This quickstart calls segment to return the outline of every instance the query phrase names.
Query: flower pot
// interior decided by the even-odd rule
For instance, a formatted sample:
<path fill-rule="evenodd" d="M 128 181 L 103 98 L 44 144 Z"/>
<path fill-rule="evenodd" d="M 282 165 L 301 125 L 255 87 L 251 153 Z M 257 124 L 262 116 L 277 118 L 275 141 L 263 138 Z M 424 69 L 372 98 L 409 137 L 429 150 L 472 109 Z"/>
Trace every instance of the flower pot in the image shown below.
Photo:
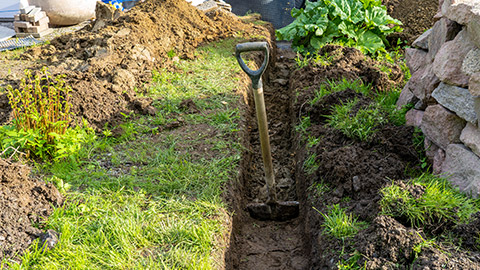
<path fill-rule="evenodd" d="M 59 26 L 73 25 L 95 17 L 95 12 L 96 0 L 29 0 L 29 4 L 39 7 L 46 12 L 50 20 L 50 25 L 61 25 Z"/>

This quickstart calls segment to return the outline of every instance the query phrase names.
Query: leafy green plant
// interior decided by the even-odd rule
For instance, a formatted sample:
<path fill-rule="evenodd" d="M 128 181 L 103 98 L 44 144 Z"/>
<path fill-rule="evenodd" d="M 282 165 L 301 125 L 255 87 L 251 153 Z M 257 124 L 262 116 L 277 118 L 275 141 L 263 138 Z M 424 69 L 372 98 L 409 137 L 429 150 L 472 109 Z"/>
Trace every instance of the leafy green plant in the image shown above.
<path fill-rule="evenodd" d="M 327 115 L 328 120 L 327 121 L 330 126 L 339 130 L 348 137 L 358 139 L 362 141 L 368 141 L 378 126 L 386 122 L 386 118 L 383 116 L 383 112 L 375 105 L 371 105 L 364 109 L 360 109 L 355 113 L 352 111 L 359 100 L 356 99 L 343 104 L 335 106 L 331 115 Z"/>
<path fill-rule="evenodd" d="M 323 225 L 325 233 L 331 235 L 336 238 L 341 239 L 350 238 L 355 236 L 358 232 L 360 230 L 364 228 L 366 224 L 364 222 L 360 222 L 351 214 L 347 214 L 345 210 L 340 207 L 339 204 L 335 204 L 326 215 L 314 208 L 318 212 L 324 217 L 324 221 Z"/>
<path fill-rule="evenodd" d="M 316 161 L 317 157 L 315 153 L 314 153 L 310 155 L 309 156 L 304 162 L 303 167 L 304 171 L 308 174 L 312 174 L 317 170 L 319 166 Z"/>
<path fill-rule="evenodd" d="M 72 129 L 68 128 L 71 120 L 70 104 L 69 101 L 71 88 L 65 84 L 64 75 L 56 76 L 58 77 L 52 78 L 46 68 L 42 68 L 41 73 L 35 76 L 28 70 L 25 71 L 26 78 L 21 80 L 19 89 L 14 89 L 10 86 L 7 87 L 9 101 L 12 109 L 13 119 L 13 124 L 0 127 L 0 136 L 2 147 L 7 153 L 12 152 L 12 149 L 20 149 L 26 152 L 27 156 L 33 156 L 44 160 L 51 158 L 56 160 L 67 157 L 81 149 L 81 143 L 94 139 L 94 131 L 88 127 L 86 121 L 83 126 L 78 126 Z"/>
<path fill-rule="evenodd" d="M 316 51 L 326 44 L 334 41 L 342 43 L 346 46 L 355 47 L 367 54 L 375 55 L 381 52 L 386 52 L 385 47 L 389 45 L 385 37 L 392 33 L 401 31 L 401 22 L 389 16 L 386 9 L 381 0 L 320 0 L 316 2 L 306 1 L 306 5 L 304 9 L 292 9 L 291 14 L 295 21 L 283 28 L 276 31 L 276 34 L 279 40 L 291 40 L 294 48 L 303 54 Z"/>
<path fill-rule="evenodd" d="M 430 174 L 425 173 L 419 177 L 412 180 L 410 184 L 401 185 L 394 183 L 386 187 L 381 190 L 382 198 L 380 202 L 382 209 L 382 213 L 405 220 L 412 225 L 417 227 L 426 226 L 437 224 L 442 224 L 465 222 L 471 217 L 471 215 L 479 210 L 478 204 L 473 200 L 452 187 L 450 183 L 446 180 Z M 416 190 L 422 190 L 415 195 L 408 186 L 412 186 Z"/>

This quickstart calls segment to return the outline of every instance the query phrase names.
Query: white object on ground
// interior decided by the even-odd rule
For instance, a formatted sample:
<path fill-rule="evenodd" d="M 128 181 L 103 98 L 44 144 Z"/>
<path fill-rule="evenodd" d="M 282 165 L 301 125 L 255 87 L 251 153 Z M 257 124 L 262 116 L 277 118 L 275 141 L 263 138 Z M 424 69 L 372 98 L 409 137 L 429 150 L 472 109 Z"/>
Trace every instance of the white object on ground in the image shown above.
<path fill-rule="evenodd" d="M 29 4 L 39 7 L 48 14 L 47 15 L 50 19 L 50 24 L 66 26 L 67 25 L 74 25 L 93 18 L 95 17 L 96 0 L 29 0 Z"/>
<path fill-rule="evenodd" d="M 20 9 L 25 8 L 29 6 L 28 0 L 20 0 L 19 7 Z"/>
<path fill-rule="evenodd" d="M 8 39 L 14 36 L 15 36 L 15 31 L 13 29 L 1 26 L 0 27 L 0 41 L 3 41 Z"/>
<path fill-rule="evenodd" d="M 186 1 L 191 3 L 193 6 L 197 6 L 201 4 L 207 0 L 186 0 Z"/>

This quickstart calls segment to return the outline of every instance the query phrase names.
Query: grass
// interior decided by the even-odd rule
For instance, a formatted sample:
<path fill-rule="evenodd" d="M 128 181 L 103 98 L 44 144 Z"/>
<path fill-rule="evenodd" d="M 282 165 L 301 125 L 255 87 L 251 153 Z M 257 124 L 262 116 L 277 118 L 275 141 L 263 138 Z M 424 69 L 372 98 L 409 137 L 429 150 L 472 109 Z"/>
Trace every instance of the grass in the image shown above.
<path fill-rule="evenodd" d="M 237 136 L 239 115 L 237 105 L 239 97 L 234 90 L 238 87 L 240 70 L 232 53 L 237 40 L 233 39 L 214 43 L 198 49 L 196 61 L 179 61 L 176 73 L 161 69 L 152 76 L 155 84 L 146 95 L 158 100 L 155 105 L 160 112 L 155 116 L 145 116 L 125 115 L 126 122 L 122 124 L 123 134 L 115 139 L 110 134 L 114 127 L 107 127 L 104 137 L 85 147 L 76 160 L 68 160 L 50 165 L 40 165 L 37 174 L 44 174 L 58 187 L 66 198 L 65 206 L 56 209 L 47 221 L 39 225 L 46 229 L 52 229 L 62 234 L 58 243 L 52 251 L 42 251 L 33 246 L 15 263 L 6 259 L 1 262 L 1 268 L 18 269 L 212 269 L 220 267 L 223 262 L 216 255 L 227 245 L 220 240 L 226 232 L 226 223 L 229 217 L 222 199 L 222 191 L 224 184 L 235 178 L 241 150 Z M 201 113 L 197 114 L 186 114 L 179 105 L 184 99 L 192 99 Z M 164 126 L 180 119 L 189 129 L 162 130 Z"/>
<path fill-rule="evenodd" d="M 417 185 L 423 188 L 424 192 L 418 196 L 414 196 L 411 192 L 404 187 L 394 183 L 386 187 L 381 190 L 382 198 L 380 202 L 382 209 L 382 213 L 388 215 L 405 220 L 415 227 L 432 226 L 436 224 L 443 224 L 467 222 L 472 214 L 480 210 L 478 201 L 471 198 L 456 189 L 445 179 L 426 173 L 412 180 L 408 185 Z"/>
<path fill-rule="evenodd" d="M 326 215 L 316 209 L 315 210 L 321 214 L 324 218 L 324 222 L 322 226 L 324 227 L 324 232 L 328 235 L 330 235 L 338 239 L 344 239 L 353 237 L 357 234 L 359 230 L 363 229 L 366 225 L 366 223 L 357 221 L 357 219 L 351 214 L 347 214 L 345 209 L 342 209 L 338 204 L 334 204 Z"/>

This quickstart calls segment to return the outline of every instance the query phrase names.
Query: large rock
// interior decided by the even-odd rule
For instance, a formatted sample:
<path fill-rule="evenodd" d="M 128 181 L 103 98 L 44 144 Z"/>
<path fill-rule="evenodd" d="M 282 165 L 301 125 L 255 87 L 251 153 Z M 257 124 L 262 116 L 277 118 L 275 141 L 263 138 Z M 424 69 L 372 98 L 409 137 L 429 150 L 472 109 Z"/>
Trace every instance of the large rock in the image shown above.
<path fill-rule="evenodd" d="M 402 91 L 397 101 L 396 106 L 397 110 L 399 110 L 404 106 L 408 104 L 413 104 L 417 102 L 418 100 L 418 99 L 410 90 L 407 82 L 407 84 Z"/>
<path fill-rule="evenodd" d="M 421 49 L 409 48 L 408 47 L 405 51 L 405 57 L 407 66 L 412 74 L 430 62 L 430 61 L 427 60 L 427 52 Z"/>
<path fill-rule="evenodd" d="M 408 111 L 405 116 L 406 120 L 406 126 L 409 126 L 420 127 L 422 122 L 423 114 L 424 116 L 424 111 L 413 109 L 412 109 Z"/>
<path fill-rule="evenodd" d="M 432 29 L 430 28 L 417 38 L 412 44 L 412 46 L 425 50 L 428 50 L 428 41 L 432 32 Z"/>
<path fill-rule="evenodd" d="M 469 38 L 466 30 L 462 30 L 455 38 L 454 40 L 446 42 L 441 48 L 435 57 L 433 64 L 433 71 L 438 78 L 442 81 L 449 84 L 464 87 L 468 85 L 469 76 L 462 71 L 463 60 L 470 51 L 475 47 Z"/>
<path fill-rule="evenodd" d="M 480 49 L 476 48 L 470 50 L 465 57 L 465 58 L 462 65 L 462 71 L 469 76 L 473 75 L 475 73 L 480 72 Z"/>
<path fill-rule="evenodd" d="M 468 24 L 476 15 L 480 14 L 479 5 L 480 7 L 480 2 L 477 0 L 448 0 L 444 1 L 443 8 L 444 6 L 444 11 L 443 15 L 449 19 L 458 23 L 464 25 Z"/>
<path fill-rule="evenodd" d="M 441 174 L 444 161 L 445 161 L 446 154 L 444 150 L 440 148 L 436 151 L 433 159 L 433 163 L 432 170 L 434 174 Z"/>
<path fill-rule="evenodd" d="M 457 23 L 446 18 L 442 18 L 436 22 L 433 27 L 429 36 L 428 43 L 428 57 L 433 60 L 436 56 L 436 55 L 444 43 L 448 41 L 453 40 L 458 33 L 459 33 L 461 29 L 461 25 L 457 24 Z"/>
<path fill-rule="evenodd" d="M 468 88 L 471 95 L 475 97 L 480 97 L 480 72 L 476 72 L 478 73 L 475 73 L 470 77 L 469 84 Z"/>
<path fill-rule="evenodd" d="M 476 47 L 480 48 L 480 15 L 478 16 L 476 16 L 476 18 L 468 23 L 466 28 L 470 38 L 472 41 L 476 46 Z"/>
<path fill-rule="evenodd" d="M 475 111 L 474 104 L 474 100 L 468 89 L 450 85 L 446 84 L 442 82 L 434 91 L 432 95 L 440 104 L 452 111 L 456 113 L 457 115 L 471 123 L 475 124 L 477 121 L 477 117 Z"/>
<path fill-rule="evenodd" d="M 456 143 L 460 143 L 460 136 L 466 122 L 455 114 L 449 111 L 440 105 L 433 105 L 427 107 L 423 116 L 421 128 L 426 137 L 432 141 L 441 148 L 446 149 L 449 144 Z"/>
<path fill-rule="evenodd" d="M 461 142 L 462 142 L 473 151 L 476 155 L 480 157 L 480 130 L 474 125 L 469 123 L 468 122 L 466 126 L 463 130 L 460 137 Z"/>
<path fill-rule="evenodd" d="M 478 197 L 480 190 L 480 158 L 462 144 L 450 144 L 446 151 L 446 157 L 442 168 L 442 172 L 449 180 L 453 185 L 458 187 L 462 191 L 473 196 Z"/>
<path fill-rule="evenodd" d="M 431 63 L 421 68 L 416 72 L 412 76 L 408 83 L 408 87 L 417 98 L 422 100 L 426 105 L 431 97 L 431 94 L 434 90 L 439 84 L 440 82 L 439 78 L 434 74 L 433 70 L 433 66 Z"/>

